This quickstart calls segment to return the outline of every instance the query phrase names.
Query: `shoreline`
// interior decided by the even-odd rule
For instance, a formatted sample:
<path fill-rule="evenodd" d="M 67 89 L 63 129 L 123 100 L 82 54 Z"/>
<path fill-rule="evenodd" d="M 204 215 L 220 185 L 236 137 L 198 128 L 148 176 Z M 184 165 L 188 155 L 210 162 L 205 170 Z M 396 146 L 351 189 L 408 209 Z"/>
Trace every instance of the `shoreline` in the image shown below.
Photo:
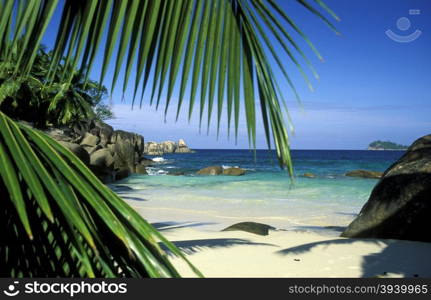
<path fill-rule="evenodd" d="M 244 221 L 264 222 L 264 220 L 237 217 L 226 222 L 220 222 L 204 213 L 200 215 L 195 211 L 178 209 L 140 206 L 137 200 L 124 200 L 166 237 L 182 250 L 188 259 L 207 277 L 431 277 L 431 261 L 428 256 L 431 251 L 431 243 L 377 239 L 352 239 L 339 237 L 329 231 L 303 230 L 271 230 L 266 237 L 242 231 L 221 231 L 226 225 Z M 195 276 L 181 260 L 170 255 L 170 259 L 183 277 Z"/>

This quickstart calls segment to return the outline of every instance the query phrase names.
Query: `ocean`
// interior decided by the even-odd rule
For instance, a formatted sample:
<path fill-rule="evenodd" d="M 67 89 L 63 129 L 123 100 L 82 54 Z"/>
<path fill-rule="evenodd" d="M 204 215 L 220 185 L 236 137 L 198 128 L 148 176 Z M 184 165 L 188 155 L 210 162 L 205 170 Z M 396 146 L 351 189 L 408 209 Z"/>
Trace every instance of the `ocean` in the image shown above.
<path fill-rule="evenodd" d="M 367 200 L 377 180 L 372 179 L 345 177 L 345 173 L 352 170 L 361 169 L 376 171 L 384 171 L 402 155 L 404 151 L 318 150 L 291 150 L 295 176 L 292 182 L 286 171 L 279 168 L 275 153 L 264 150 L 256 150 L 256 158 L 253 151 L 245 150 L 198 150 L 192 154 L 166 154 L 158 157 L 147 156 L 154 160 L 154 166 L 148 169 L 150 176 L 134 175 L 109 186 L 133 206 L 139 206 L 145 217 L 151 222 L 194 222 L 218 224 L 220 228 L 240 221 L 252 221 L 265 223 L 285 230 L 323 230 L 337 234 L 352 221 Z M 247 173 L 242 176 L 199 176 L 195 174 L 199 169 L 216 165 L 225 167 L 236 166 L 246 169 Z M 303 177 L 303 173 L 313 173 L 315 178 Z M 172 176 L 168 173 L 183 173 L 186 175 Z"/>

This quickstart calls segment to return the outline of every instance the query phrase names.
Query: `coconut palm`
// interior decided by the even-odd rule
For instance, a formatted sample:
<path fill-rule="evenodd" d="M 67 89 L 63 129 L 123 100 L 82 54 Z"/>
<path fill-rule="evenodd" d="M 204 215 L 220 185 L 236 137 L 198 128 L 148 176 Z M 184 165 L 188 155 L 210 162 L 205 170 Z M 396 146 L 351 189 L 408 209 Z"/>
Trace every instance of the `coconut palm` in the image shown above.
<path fill-rule="evenodd" d="M 123 93 L 130 84 L 134 95 L 132 104 L 142 103 L 145 90 L 151 94 L 150 102 L 158 107 L 163 104 L 166 113 L 170 106 L 174 90 L 178 89 L 177 117 L 187 102 L 189 119 L 196 106 L 201 120 L 211 124 L 214 111 L 218 129 L 225 107 L 227 111 L 227 122 L 237 134 L 240 115 L 245 114 L 251 147 L 255 147 L 256 133 L 256 100 L 259 105 L 268 147 L 274 144 L 280 164 L 292 173 L 284 99 L 274 72 L 278 68 L 296 94 L 286 68 L 289 64 L 295 66 L 310 85 L 309 80 L 298 59 L 298 55 L 316 77 L 314 69 L 291 35 L 293 32 L 303 38 L 317 56 L 321 58 L 315 47 L 276 0 L 144 0 L 140 1 L 88 0 L 0 0 L 0 62 L 13 68 L 7 74 L 7 78 L 0 86 L 0 103 L 2 93 L 14 88 L 13 82 L 30 74 L 42 39 L 56 9 L 62 11 L 51 64 L 45 79 L 48 84 L 58 76 L 66 83 L 72 82 L 74 77 L 67 70 L 79 69 L 86 81 L 94 68 L 96 56 L 103 55 L 99 81 L 104 82 L 110 63 L 115 62 L 111 85 L 111 94 L 121 80 Z M 0 238 L 0 276 L 79 276 L 83 277 L 128 276 L 179 276 L 158 244 L 163 244 L 174 255 L 184 256 L 131 208 L 97 179 L 73 154 L 42 133 L 17 122 L 0 111 L 0 220 L 4 233 Z M 308 1 L 297 0 L 300 4 L 335 30 L 323 13 L 337 17 L 321 0 Z M 56 68 L 65 56 L 64 69 Z M 11 57 L 16 52 L 17 60 L 10 66 Z M 284 50 L 280 55 L 275 49 L 276 45 Z M 120 71 L 124 71 L 124 77 L 119 80 Z M 284 63 L 286 57 L 291 63 Z"/>

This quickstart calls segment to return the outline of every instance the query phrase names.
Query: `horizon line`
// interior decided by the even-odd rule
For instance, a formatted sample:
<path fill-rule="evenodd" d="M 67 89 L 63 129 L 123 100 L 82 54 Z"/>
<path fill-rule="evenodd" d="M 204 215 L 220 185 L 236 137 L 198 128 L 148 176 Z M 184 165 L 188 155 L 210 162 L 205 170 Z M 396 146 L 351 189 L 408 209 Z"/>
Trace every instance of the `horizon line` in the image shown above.
<path fill-rule="evenodd" d="M 298 151 L 296 150 L 304 151 L 302 150 L 319 151 L 377 151 L 375 152 L 384 151 L 406 151 L 406 149 L 393 149 L 379 150 L 359 149 L 312 149 L 308 148 L 306 149 L 290 149 L 290 151 Z M 254 149 L 246 148 L 189 148 L 192 150 L 246 150 L 251 151 L 258 150 L 275 151 L 275 149 L 259 148 Z"/>

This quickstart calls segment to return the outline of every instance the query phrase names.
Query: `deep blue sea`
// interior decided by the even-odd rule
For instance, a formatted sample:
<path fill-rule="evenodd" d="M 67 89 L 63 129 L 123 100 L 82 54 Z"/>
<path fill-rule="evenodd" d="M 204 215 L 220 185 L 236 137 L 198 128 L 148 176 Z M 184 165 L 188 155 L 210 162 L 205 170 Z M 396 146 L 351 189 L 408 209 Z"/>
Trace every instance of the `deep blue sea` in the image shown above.
<path fill-rule="evenodd" d="M 292 150 L 292 155 L 295 173 L 295 178 L 292 182 L 286 171 L 280 169 L 273 152 L 258 150 L 255 157 L 253 151 L 245 150 L 198 150 L 192 154 L 167 154 L 158 157 L 150 156 L 156 163 L 149 170 L 150 176 L 133 175 L 112 187 L 127 186 L 128 191 L 119 189 L 120 196 L 147 210 L 150 221 L 197 221 L 210 220 L 227 224 L 236 221 L 263 221 L 282 228 L 345 226 L 354 218 L 368 198 L 378 180 L 346 177 L 344 173 L 357 169 L 384 171 L 402 155 L 404 151 L 300 150 Z M 199 176 L 194 174 L 200 169 L 212 165 L 227 166 L 237 166 L 248 170 L 245 176 Z M 311 178 L 302 177 L 303 173 L 313 173 L 317 177 Z M 185 172 L 180 176 L 169 176 L 169 172 Z"/>

